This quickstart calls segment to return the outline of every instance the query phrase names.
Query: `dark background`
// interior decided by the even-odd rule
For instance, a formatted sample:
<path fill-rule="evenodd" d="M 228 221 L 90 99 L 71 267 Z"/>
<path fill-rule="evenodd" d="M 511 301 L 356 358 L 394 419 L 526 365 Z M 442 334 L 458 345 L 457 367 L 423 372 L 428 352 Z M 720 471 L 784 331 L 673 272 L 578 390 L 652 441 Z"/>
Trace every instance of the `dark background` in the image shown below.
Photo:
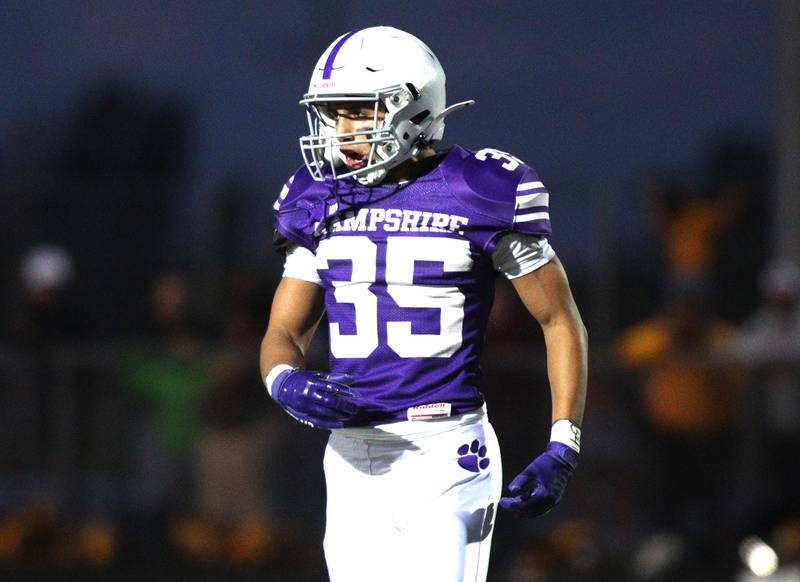
<path fill-rule="evenodd" d="M 759 406 L 740 404 L 722 432 L 686 436 L 692 450 L 708 446 L 704 472 L 717 473 L 725 485 L 687 480 L 689 455 L 661 456 L 641 401 L 647 377 L 618 355 L 625 329 L 667 309 L 676 296 L 701 289 L 705 312 L 742 334 L 761 306 L 760 276 L 774 257 L 800 258 L 793 230 L 792 138 L 798 131 L 787 80 L 797 67 L 798 18 L 792 2 L 469 2 L 291 2 L 6 2 L 0 10 L 0 325 L 0 434 L 0 567 L 6 575 L 121 579 L 132 577 L 324 580 L 321 551 L 324 493 L 320 465 L 324 437 L 292 424 L 262 395 L 256 354 L 283 259 L 271 250 L 271 206 L 284 181 L 301 163 L 297 140 L 307 129 L 298 103 L 316 60 L 331 41 L 348 30 L 385 23 L 409 31 L 431 46 L 447 71 L 448 103 L 474 98 L 478 105 L 449 118 L 444 144 L 507 150 L 535 167 L 550 189 L 555 248 L 565 264 L 591 337 L 592 363 L 582 465 L 562 507 L 536 522 L 498 517 L 490 580 L 733 579 L 740 566 L 739 541 L 755 533 L 767 540 L 789 514 L 767 518 L 770 493 L 761 463 L 768 447 Z M 506 482 L 546 443 L 549 413 L 541 336 L 502 283 L 486 356 L 487 399 L 505 451 Z M 705 239 L 711 254 L 699 273 L 677 273 L 667 249 L 685 223 L 666 220 L 657 202 L 670 200 L 675 208 L 710 207 L 729 218 Z M 225 474 L 225 450 L 248 465 L 262 506 L 230 517 L 197 501 L 204 483 L 198 457 Z M 25 284 L 20 271 L 42 244 L 56 245 L 72 264 L 52 308 Z M 677 488 L 702 491 L 685 506 L 686 520 L 668 526 L 656 510 L 670 468 Z M 673 559 L 649 575 L 645 540 Z M 736 387 L 745 403 L 760 402 L 752 379 Z M 211 498 L 245 495 L 223 485 Z M 713 445 L 722 439 L 733 444 L 716 459 Z M 703 508 L 719 501 L 725 507 L 709 518 Z M 324 366 L 324 337 L 313 356 Z M 788 372 L 798 390 L 796 361 Z M 757 379 L 761 363 L 747 363 Z"/>

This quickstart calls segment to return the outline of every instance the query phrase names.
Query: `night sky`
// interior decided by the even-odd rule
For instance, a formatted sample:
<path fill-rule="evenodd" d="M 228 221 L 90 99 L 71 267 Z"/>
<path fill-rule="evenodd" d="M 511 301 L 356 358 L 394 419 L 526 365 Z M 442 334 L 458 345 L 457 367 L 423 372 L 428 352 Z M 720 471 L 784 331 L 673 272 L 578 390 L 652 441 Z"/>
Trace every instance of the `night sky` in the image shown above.
<path fill-rule="evenodd" d="M 560 222 L 580 243 L 591 244 L 595 207 L 586 203 L 598 189 L 613 185 L 620 206 L 631 210 L 626 220 L 635 229 L 640 184 L 648 175 L 679 172 L 699 179 L 710 147 L 719 136 L 731 133 L 768 144 L 773 120 L 776 42 L 774 37 L 776 4 L 767 1 L 713 2 L 664 2 L 638 1 L 505 3 L 502 10 L 483 2 L 347 2 L 342 12 L 332 13 L 331 3 L 310 0 L 291 2 L 77 2 L 58 0 L 46 2 L 5 2 L 0 12 L 0 69 L 3 91 L 0 107 L 0 159 L 15 160 L 7 150 L 15 134 L 35 127 L 45 131 L 62 123 L 101 79 L 123 82 L 152 98 L 176 99 L 192 111 L 192 142 L 183 203 L 191 208 L 218 183 L 234 175 L 253 186 L 252 223 L 242 227 L 253 234 L 254 253 L 259 254 L 271 202 L 285 178 L 302 162 L 296 140 L 305 130 L 305 116 L 297 104 L 317 58 L 331 41 L 347 30 L 386 23 L 418 35 L 436 52 L 448 75 L 449 103 L 473 97 L 478 105 L 450 118 L 445 141 L 472 148 L 493 147 L 509 151 L 535 167 L 552 192 L 557 246 Z"/>

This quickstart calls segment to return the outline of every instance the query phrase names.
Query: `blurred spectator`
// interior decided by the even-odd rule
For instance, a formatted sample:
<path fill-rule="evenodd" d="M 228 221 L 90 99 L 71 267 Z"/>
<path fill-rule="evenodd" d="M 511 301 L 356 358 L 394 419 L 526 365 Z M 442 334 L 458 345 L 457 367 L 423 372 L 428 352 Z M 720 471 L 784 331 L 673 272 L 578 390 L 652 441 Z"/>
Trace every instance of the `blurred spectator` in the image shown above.
<path fill-rule="evenodd" d="M 510 582 L 551 582 L 569 580 L 586 580 L 605 579 L 608 573 L 601 571 L 599 560 L 599 535 L 594 524 L 585 520 L 570 519 L 552 528 L 546 538 L 532 537 L 514 558 L 504 578 Z"/>
<path fill-rule="evenodd" d="M 728 320 L 740 323 L 755 310 L 759 301 L 759 275 L 768 259 L 768 219 L 770 212 L 770 199 L 767 187 L 768 173 L 768 158 L 765 150 L 749 138 L 735 135 L 723 138 L 713 151 L 708 165 L 709 173 L 709 189 L 718 206 L 725 209 L 728 217 L 716 237 L 716 251 L 713 278 L 715 293 L 713 300 L 718 313 Z"/>
<path fill-rule="evenodd" d="M 86 323 L 71 293 L 71 287 L 74 271 L 73 261 L 67 251 L 57 245 L 39 245 L 29 250 L 22 259 L 20 269 L 20 278 L 23 295 L 21 303 L 14 311 L 10 331 L 13 338 L 24 343 L 39 343 L 80 339 L 85 336 Z"/>
<path fill-rule="evenodd" d="M 678 185 L 666 185 L 657 187 L 654 193 L 656 227 L 664 243 L 664 255 L 669 281 L 678 281 L 691 280 L 707 284 L 713 267 L 716 238 L 731 217 L 728 207 L 706 198 L 686 187 Z"/>
<path fill-rule="evenodd" d="M 211 373 L 210 385 L 201 403 L 201 431 L 196 453 L 195 474 L 196 502 L 192 511 L 174 532 L 179 547 L 188 557 L 201 562 L 227 562 L 235 565 L 262 564 L 273 558 L 276 539 L 276 478 L 266 479 L 266 470 L 279 447 L 278 441 L 283 423 L 275 423 L 273 415 L 267 416 L 268 407 L 257 377 L 253 373 L 253 364 L 257 359 L 256 342 L 248 349 L 229 349 L 216 357 Z"/>
<path fill-rule="evenodd" d="M 649 433 L 656 488 L 652 493 L 656 511 L 657 527 L 669 531 L 668 537 L 653 538 L 660 546 L 671 549 L 662 561 L 664 566 L 686 550 L 703 553 L 705 560 L 714 560 L 727 541 L 725 512 L 726 490 L 734 452 L 732 437 L 739 404 L 739 382 L 735 374 L 717 365 L 720 354 L 732 340 L 733 328 L 712 316 L 703 301 L 704 295 L 700 287 L 680 284 L 663 312 L 626 330 L 618 341 L 618 353 L 624 365 L 640 373 L 642 387 L 645 427 Z M 659 569 L 655 564 L 644 564 L 641 569 Z M 713 460 L 713 470 L 709 470 L 709 460 Z M 647 550 L 642 555 L 658 555 Z"/>
<path fill-rule="evenodd" d="M 56 245 L 46 244 L 33 247 L 24 254 L 20 264 L 19 277 L 21 294 L 12 315 L 10 334 L 11 344 L 0 381 L 3 385 L 3 406 L 0 422 L 3 427 L 3 441 L 7 447 L 1 458 L 22 475 L 31 474 L 37 475 L 23 499 L 36 505 L 42 503 L 53 516 L 60 505 L 64 505 L 61 492 L 37 472 L 47 468 L 55 472 L 61 465 L 55 455 L 64 452 L 55 438 L 60 435 L 58 421 L 63 417 L 64 400 L 63 379 L 80 377 L 83 371 L 73 353 L 75 341 L 85 337 L 85 324 L 72 291 L 74 264 L 67 251 Z M 30 513 L 41 513 L 38 508 Z"/>
<path fill-rule="evenodd" d="M 800 519 L 800 469 L 793 460 L 800 458 L 800 353 L 800 268 L 794 263 L 787 260 L 776 260 L 767 266 L 761 277 L 762 306 L 742 327 L 730 352 L 735 360 L 748 366 L 752 371 L 751 387 L 753 391 L 759 418 L 752 418 L 762 430 L 762 462 L 766 471 L 765 502 L 759 513 L 761 517 L 758 529 L 770 528 L 785 518 Z"/>
<path fill-rule="evenodd" d="M 150 544 L 153 551 L 161 552 L 161 541 L 153 532 L 166 532 L 165 521 L 191 508 L 193 496 L 191 472 L 193 456 L 200 430 L 200 403 L 208 385 L 209 355 L 194 327 L 191 315 L 191 292 L 188 280 L 182 274 L 166 273 L 153 280 L 150 291 L 150 334 L 130 348 L 126 356 L 125 381 L 134 399 L 142 404 L 145 412 L 132 419 L 135 424 L 132 447 L 133 464 L 130 482 L 130 502 L 137 517 L 144 520 L 141 531 L 144 542 Z"/>
<path fill-rule="evenodd" d="M 84 438 L 94 430 L 91 413 L 96 411 L 89 395 L 101 380 L 89 364 L 83 340 L 89 339 L 85 311 L 74 294 L 75 266 L 69 253 L 58 245 L 44 244 L 32 248 L 23 256 L 20 267 L 20 289 L 23 294 L 12 318 L 10 334 L 15 349 L 11 352 L 14 366 L 5 366 L 0 380 L 11 380 L 4 387 L 3 415 L 0 421 L 11 437 L 2 440 L 14 453 L 2 457 L 15 471 L 6 473 L 1 494 L 4 501 L 17 497 L 17 507 L 0 525 L 0 537 L 4 538 L 0 554 L 15 558 L 52 553 L 70 559 L 107 563 L 115 552 L 113 531 L 90 516 L 91 523 L 72 531 L 67 523 L 110 505 L 105 491 L 96 490 L 87 503 L 80 495 L 80 472 L 85 469 L 95 477 L 109 467 L 102 462 L 120 451 L 109 440 L 104 443 L 105 455 L 96 455 L 93 444 Z M 14 494 L 15 488 L 26 493 Z M 103 386 L 108 394 L 108 383 Z"/>
<path fill-rule="evenodd" d="M 721 141 L 713 151 L 708 166 L 708 184 L 702 193 L 679 183 L 659 185 L 653 191 L 656 225 L 663 242 L 668 281 L 694 280 L 704 283 L 720 314 L 739 320 L 753 309 L 757 300 L 757 289 L 754 282 L 765 257 L 768 206 L 765 186 L 767 166 L 765 151 L 744 138 L 729 137 Z"/>
<path fill-rule="evenodd" d="M 256 316 L 263 317 L 264 310 L 257 309 L 257 290 L 253 280 L 241 274 L 229 276 L 229 296 L 223 324 L 223 348 L 215 357 L 210 372 L 210 384 L 200 403 L 200 433 L 195 460 L 196 501 L 192 513 L 180 522 L 173 532 L 178 546 L 186 556 L 199 563 L 227 563 L 233 565 L 264 565 L 275 557 L 277 542 L 285 542 L 278 533 L 278 480 L 272 476 L 267 480 L 267 467 L 281 465 L 273 458 L 281 449 L 279 440 L 286 425 L 278 410 L 269 405 L 264 389 L 255 371 L 262 328 Z"/>

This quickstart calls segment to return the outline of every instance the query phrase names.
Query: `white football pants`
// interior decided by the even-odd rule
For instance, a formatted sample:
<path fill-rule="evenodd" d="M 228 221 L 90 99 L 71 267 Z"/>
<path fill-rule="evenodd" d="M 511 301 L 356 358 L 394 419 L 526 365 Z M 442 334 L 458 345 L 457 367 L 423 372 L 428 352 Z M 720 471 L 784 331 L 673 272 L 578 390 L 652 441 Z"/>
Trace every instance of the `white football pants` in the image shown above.
<path fill-rule="evenodd" d="M 502 485 L 502 469 L 498 442 L 484 409 L 448 418 L 399 422 L 366 428 L 333 429 L 325 452 L 324 465 L 327 488 L 327 519 L 324 550 L 331 582 L 482 582 L 486 580 L 491 541 Z"/>

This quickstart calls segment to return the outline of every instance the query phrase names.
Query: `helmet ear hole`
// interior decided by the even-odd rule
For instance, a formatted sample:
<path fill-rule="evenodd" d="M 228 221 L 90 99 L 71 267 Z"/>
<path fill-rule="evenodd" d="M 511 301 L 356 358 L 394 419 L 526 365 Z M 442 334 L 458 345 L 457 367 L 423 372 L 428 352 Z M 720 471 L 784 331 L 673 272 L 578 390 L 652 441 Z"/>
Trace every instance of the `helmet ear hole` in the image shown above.
<path fill-rule="evenodd" d="M 430 111 L 426 109 L 417 114 L 410 118 L 410 121 L 416 125 L 419 125 L 423 121 L 430 115 Z"/>

